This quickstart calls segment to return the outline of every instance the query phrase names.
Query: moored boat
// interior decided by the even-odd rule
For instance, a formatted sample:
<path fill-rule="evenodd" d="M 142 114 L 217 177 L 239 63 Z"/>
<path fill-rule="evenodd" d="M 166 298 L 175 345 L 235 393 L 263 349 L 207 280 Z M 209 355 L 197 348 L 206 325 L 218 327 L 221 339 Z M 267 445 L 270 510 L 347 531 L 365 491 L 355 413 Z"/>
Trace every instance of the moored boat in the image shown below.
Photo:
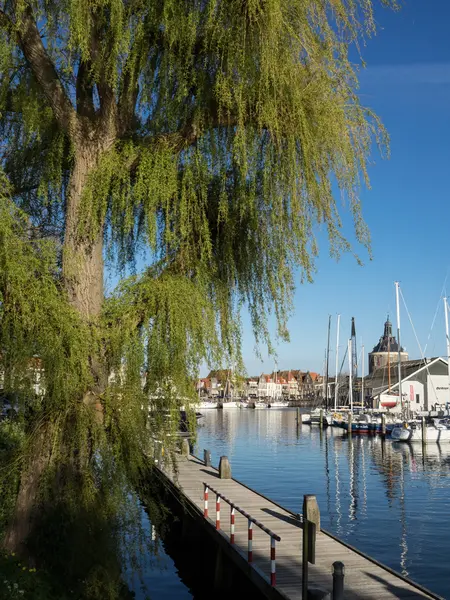
<path fill-rule="evenodd" d="M 206 409 L 217 409 L 218 405 L 218 404 L 216 400 L 208 399 L 209 400 L 204 400 L 197 402 L 195 406 L 199 409 L 201 410 Z"/>
<path fill-rule="evenodd" d="M 322 426 L 326 427 L 332 424 L 333 420 L 333 413 L 330 412 L 323 409 L 315 408 L 310 414 L 306 414 L 302 415 L 302 423 L 309 425 L 320 425 L 320 420 L 322 415 Z"/>
<path fill-rule="evenodd" d="M 265 402 L 259 400 L 257 401 L 249 401 L 248 404 L 248 408 L 257 409 L 263 409 L 268 407 L 268 404 Z"/>
<path fill-rule="evenodd" d="M 222 409 L 238 408 L 240 403 L 232 400 L 228 400 L 224 399 L 226 400 L 219 401 L 217 407 L 217 408 Z"/>
<path fill-rule="evenodd" d="M 269 400 L 268 404 L 268 408 L 279 408 L 288 407 L 288 403 L 287 401 L 279 400 Z"/>
<path fill-rule="evenodd" d="M 368 421 L 358 419 L 357 421 L 352 421 L 351 426 L 351 432 L 355 434 L 366 434 L 371 433 L 370 424 Z M 349 423 L 344 421 L 343 425 L 343 429 L 348 432 L 349 430 Z"/>
<path fill-rule="evenodd" d="M 238 400 L 240 401 L 236 401 L 236 406 L 241 409 L 249 407 L 248 406 L 248 401 L 246 400 Z"/>
<path fill-rule="evenodd" d="M 450 423 L 448 419 L 433 419 L 430 423 L 425 423 L 425 435 L 423 435 L 422 426 L 421 424 L 417 422 L 406 423 L 394 427 L 391 432 L 391 437 L 392 441 L 407 442 L 436 443 L 450 443 Z"/>

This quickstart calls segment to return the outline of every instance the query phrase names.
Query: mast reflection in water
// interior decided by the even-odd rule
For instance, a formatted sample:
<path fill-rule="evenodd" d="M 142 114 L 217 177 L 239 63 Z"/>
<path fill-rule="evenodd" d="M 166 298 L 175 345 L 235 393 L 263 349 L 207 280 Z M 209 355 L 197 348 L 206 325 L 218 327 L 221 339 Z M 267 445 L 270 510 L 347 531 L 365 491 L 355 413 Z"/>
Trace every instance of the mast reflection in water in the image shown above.
<path fill-rule="evenodd" d="M 450 580 L 447 576 L 447 552 L 450 535 L 450 523 L 447 517 L 450 512 L 450 444 L 443 446 L 429 444 L 424 453 L 421 444 L 409 445 L 394 444 L 376 437 L 355 437 L 348 439 L 340 429 L 330 428 L 323 431 L 307 426 L 297 429 L 295 409 L 272 409 L 262 410 L 238 409 L 204 411 L 204 418 L 198 432 L 197 455 L 208 447 L 216 466 L 221 455 L 229 456 L 234 477 L 297 513 L 301 511 L 303 494 L 316 494 L 321 510 L 323 526 L 354 546 L 445 597 L 450 597 Z"/>

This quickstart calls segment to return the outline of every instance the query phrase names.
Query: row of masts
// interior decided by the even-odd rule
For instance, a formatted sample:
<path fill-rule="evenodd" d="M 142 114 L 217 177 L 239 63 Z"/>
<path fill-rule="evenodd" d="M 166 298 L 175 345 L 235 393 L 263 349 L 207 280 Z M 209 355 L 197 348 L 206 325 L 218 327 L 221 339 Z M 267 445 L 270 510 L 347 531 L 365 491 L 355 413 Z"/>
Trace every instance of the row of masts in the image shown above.
<path fill-rule="evenodd" d="M 353 408 L 353 381 L 357 376 L 356 340 L 355 321 L 352 316 L 351 337 L 348 341 L 348 345 L 347 350 L 349 366 L 349 400 L 351 411 Z M 335 358 L 335 375 L 334 398 L 334 410 L 336 410 L 338 405 L 339 385 L 338 381 L 339 373 L 339 347 L 340 325 L 340 314 L 337 314 L 337 321 L 336 345 Z M 331 315 L 329 315 L 328 326 L 328 338 L 326 354 L 325 395 L 325 400 L 326 408 L 329 408 L 328 386 L 329 374 L 328 376 L 329 364 L 330 330 L 331 328 Z M 362 345 L 361 352 L 362 381 L 361 382 L 361 398 L 364 399 L 364 345 Z"/>
<path fill-rule="evenodd" d="M 347 350 L 349 365 L 349 398 L 350 410 L 353 411 L 353 378 L 357 376 L 356 343 L 356 334 L 354 317 L 352 317 L 351 336 L 348 341 L 348 346 Z M 397 340 L 398 350 L 398 391 L 402 414 L 405 412 L 406 419 L 410 418 L 408 403 L 406 403 L 406 410 L 404 411 L 402 388 L 401 357 L 400 320 L 399 282 L 394 282 L 396 298 Z M 334 411 L 337 411 L 338 401 L 339 385 L 338 381 L 339 357 L 340 313 L 337 316 L 337 327 L 335 361 Z M 449 398 L 450 400 L 450 343 L 448 309 L 448 300 L 446 296 L 443 298 L 444 306 L 448 372 Z M 329 408 L 328 388 L 331 321 L 331 316 L 329 314 L 326 356 L 325 397 L 326 409 Z M 362 374 L 361 383 L 361 400 L 364 404 L 364 345 L 362 345 L 361 360 L 361 370 Z M 388 394 L 391 390 L 390 346 L 390 336 L 388 336 Z M 230 385 L 232 371 L 230 368 L 227 379 L 228 387 L 231 398 L 233 393 L 232 386 Z M 275 378 L 278 376 L 275 371 Z"/>
<path fill-rule="evenodd" d="M 398 391 L 401 410 L 407 420 L 410 416 L 408 403 L 403 403 L 401 361 L 400 312 L 400 303 L 399 299 L 400 293 L 399 282 L 394 282 L 396 299 L 397 340 L 398 350 L 398 360 L 397 364 L 398 374 Z M 355 322 L 353 317 L 352 322 L 351 336 L 349 340 L 347 349 L 349 365 L 349 398 L 350 410 L 353 411 L 353 379 L 357 376 L 356 363 L 356 341 Z M 448 297 L 443 298 L 444 306 L 447 358 L 449 399 L 450 401 L 450 342 L 448 308 Z M 335 371 L 334 410 L 337 410 L 339 382 L 338 384 L 339 352 L 340 318 L 341 314 L 337 314 L 337 327 L 336 348 Z M 328 388 L 328 375 L 331 315 L 329 315 L 328 326 L 328 339 L 326 357 L 326 391 L 325 396 L 326 408 L 329 409 Z M 363 403 L 364 401 L 364 345 L 362 345 L 361 362 L 362 377 L 361 382 L 361 397 Z M 391 390 L 390 346 L 390 336 L 388 336 L 388 394 Z"/>
<path fill-rule="evenodd" d="M 348 341 L 348 345 L 347 349 L 349 366 L 349 400 L 350 410 L 353 411 L 353 381 L 357 376 L 357 369 L 356 334 L 354 317 L 352 317 L 351 336 Z M 403 399 L 401 386 L 402 382 L 401 367 L 401 350 L 400 325 L 399 282 L 395 282 L 396 298 L 397 333 L 398 353 L 398 379 L 399 399 L 403 413 Z M 339 385 L 338 382 L 340 317 L 340 313 L 337 316 L 337 329 L 336 350 L 335 373 L 334 406 L 334 410 L 337 410 Z M 329 350 L 330 342 L 331 315 L 329 315 L 328 326 L 328 336 L 326 356 L 325 399 L 326 409 L 329 409 L 328 385 Z M 361 399 L 364 403 L 364 345 L 362 345 L 361 360 L 361 369 L 362 373 L 361 382 Z M 450 339 L 448 329 L 447 303 L 445 298 L 445 305 L 447 345 L 447 353 L 450 357 Z M 390 337 L 388 340 L 388 393 L 390 392 L 391 386 L 390 355 Z M 449 362 L 449 390 L 450 388 L 450 360 Z M 406 414 L 407 419 L 410 416 Z"/>

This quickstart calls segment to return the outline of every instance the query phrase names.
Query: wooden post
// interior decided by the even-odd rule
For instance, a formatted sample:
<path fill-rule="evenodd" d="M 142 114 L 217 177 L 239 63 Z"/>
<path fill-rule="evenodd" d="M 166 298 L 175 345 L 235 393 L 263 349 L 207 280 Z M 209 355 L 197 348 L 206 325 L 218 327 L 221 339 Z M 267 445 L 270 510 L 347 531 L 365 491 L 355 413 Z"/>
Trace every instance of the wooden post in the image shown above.
<path fill-rule="evenodd" d="M 323 409 L 320 409 L 319 424 L 321 430 L 323 427 Z"/>
<path fill-rule="evenodd" d="M 155 454 L 154 455 L 154 459 L 155 463 L 159 466 L 161 466 L 162 459 L 163 453 L 163 447 L 161 442 L 155 442 L 154 446 L 154 450 Z"/>
<path fill-rule="evenodd" d="M 421 419 L 422 433 L 422 444 L 426 446 L 427 438 L 426 421 L 424 416 L 423 415 Z"/>
<path fill-rule="evenodd" d="M 316 525 L 314 522 L 307 520 L 303 515 L 303 528 L 302 551 L 302 599 L 315 598 L 315 591 L 308 589 L 308 563 L 315 564 L 315 552 L 316 530 Z"/>
<path fill-rule="evenodd" d="M 384 437 L 386 434 L 386 417 L 384 413 L 383 413 L 381 417 L 381 432 Z"/>
<path fill-rule="evenodd" d="M 204 463 L 206 467 L 210 467 L 211 465 L 211 453 L 209 450 L 205 449 L 204 450 Z"/>
<path fill-rule="evenodd" d="M 315 495 L 304 495 L 303 506 L 303 518 L 315 524 L 316 528 L 316 532 L 320 532 L 320 512 L 317 501 Z"/>
<path fill-rule="evenodd" d="M 223 456 L 220 457 L 219 468 L 219 478 L 224 479 L 230 479 L 232 478 L 231 471 L 231 467 L 228 458 L 229 457 Z"/>
<path fill-rule="evenodd" d="M 308 554 L 309 542 L 308 535 L 309 531 L 308 524 L 305 517 L 305 509 L 303 515 L 303 529 L 302 552 L 302 600 L 308 600 Z M 304 505 L 305 507 L 305 500 Z"/>
<path fill-rule="evenodd" d="M 300 427 L 302 423 L 301 418 L 300 409 L 301 408 L 297 407 L 296 412 L 296 423 L 297 427 Z"/>
<path fill-rule="evenodd" d="M 348 414 L 348 435 L 352 436 L 352 414 L 350 411 Z"/>
<path fill-rule="evenodd" d="M 190 451 L 189 443 L 188 439 L 184 438 L 183 437 L 181 444 L 181 452 L 182 456 L 184 456 L 188 459 L 189 459 Z"/>

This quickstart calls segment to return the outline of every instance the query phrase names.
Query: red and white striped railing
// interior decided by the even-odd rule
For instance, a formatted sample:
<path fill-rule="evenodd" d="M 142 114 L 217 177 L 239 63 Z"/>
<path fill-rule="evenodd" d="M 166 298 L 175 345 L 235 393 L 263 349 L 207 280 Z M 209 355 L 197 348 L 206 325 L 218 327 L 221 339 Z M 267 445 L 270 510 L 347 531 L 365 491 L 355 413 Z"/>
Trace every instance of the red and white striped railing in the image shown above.
<path fill-rule="evenodd" d="M 204 517 L 208 519 L 208 508 L 209 490 L 216 495 L 216 529 L 220 531 L 220 515 L 221 499 L 225 501 L 230 507 L 230 544 L 235 545 L 235 510 L 247 518 L 248 526 L 248 544 L 247 559 L 249 563 L 253 563 L 253 525 L 255 525 L 270 536 L 270 557 L 271 573 L 270 582 L 272 586 L 276 586 L 276 541 L 281 541 L 280 537 L 230 500 L 225 496 L 213 488 L 208 483 L 203 483 L 204 489 Z"/>

